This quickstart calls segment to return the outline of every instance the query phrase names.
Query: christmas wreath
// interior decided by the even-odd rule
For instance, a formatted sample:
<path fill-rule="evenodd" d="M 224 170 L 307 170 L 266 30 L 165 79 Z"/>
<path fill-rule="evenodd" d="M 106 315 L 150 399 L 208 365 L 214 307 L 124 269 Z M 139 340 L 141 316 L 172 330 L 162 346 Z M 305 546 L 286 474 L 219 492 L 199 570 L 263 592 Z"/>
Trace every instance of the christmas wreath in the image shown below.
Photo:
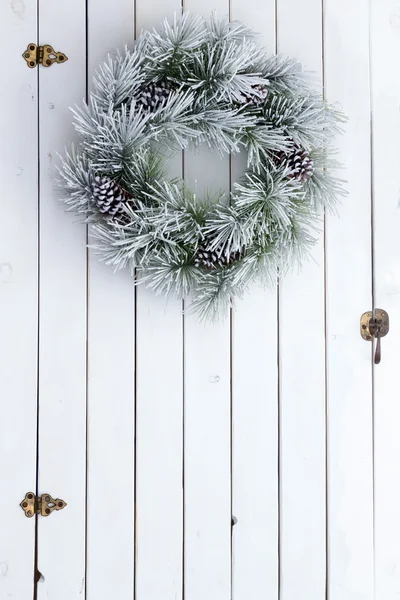
<path fill-rule="evenodd" d="M 184 14 L 171 23 L 165 22 L 161 31 L 143 31 L 132 48 L 116 54 L 101 65 L 94 79 L 94 90 L 87 104 L 73 110 L 75 127 L 81 137 L 80 144 L 67 150 L 60 166 L 63 200 L 69 209 L 84 216 L 91 225 L 92 244 L 106 263 L 117 269 L 129 267 L 137 283 L 144 283 L 157 293 L 191 297 L 192 307 L 204 318 L 215 318 L 256 279 L 275 281 L 278 267 L 281 272 L 300 258 L 313 242 L 321 210 L 332 207 L 343 192 L 341 182 L 332 175 L 331 139 L 339 130 L 344 117 L 314 91 L 299 62 L 278 56 L 267 56 L 257 44 L 255 34 L 242 24 Z M 246 152 L 247 168 L 241 179 L 234 183 L 229 194 L 200 198 L 180 180 L 167 180 L 165 170 L 170 152 L 204 144 L 223 155 Z"/>

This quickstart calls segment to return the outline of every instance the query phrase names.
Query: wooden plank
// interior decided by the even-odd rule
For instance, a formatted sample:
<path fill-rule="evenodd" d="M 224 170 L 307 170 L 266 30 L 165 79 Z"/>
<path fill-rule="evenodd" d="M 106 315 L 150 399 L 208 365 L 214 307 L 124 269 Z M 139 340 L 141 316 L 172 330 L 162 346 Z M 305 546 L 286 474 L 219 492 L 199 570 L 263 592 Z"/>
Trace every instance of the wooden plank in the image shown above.
<path fill-rule="evenodd" d="M 89 252 L 88 339 L 88 383 L 87 536 L 87 578 L 86 585 L 87 597 L 106 600 L 116 595 L 120 598 L 132 598 L 134 585 L 134 510 L 127 508 L 134 495 L 134 475 L 135 471 L 134 450 L 134 313 L 134 291 L 132 278 L 127 271 L 115 273 L 109 268 L 101 264 L 93 253 Z M 90 79 L 101 61 L 118 48 L 123 50 L 125 44 L 131 45 L 134 37 L 134 0 L 119 0 L 112 3 L 104 2 L 88 5 L 88 65 Z"/>
<path fill-rule="evenodd" d="M 69 106 L 82 100 L 86 92 L 86 67 L 85 63 L 86 43 L 85 0 L 75 0 L 62 4 L 42 0 L 40 7 L 39 26 L 41 43 L 50 41 L 56 50 L 65 52 L 69 59 L 67 63 L 39 69 L 40 177 L 40 280 L 39 385 L 39 492 L 62 498 L 69 504 L 62 512 L 54 514 L 48 519 L 40 519 L 38 526 L 38 568 L 42 576 L 38 584 L 38 600 L 53 598 L 64 600 L 84 597 L 85 577 L 85 498 L 86 440 L 86 227 L 77 225 L 75 216 L 66 214 L 64 208 L 58 204 L 54 192 L 56 151 L 61 150 L 73 133 Z"/>
<path fill-rule="evenodd" d="M 37 152 L 37 72 L 29 69 L 21 55 L 29 42 L 37 42 L 36 0 L 0 4 L 0 35 L 7 58 L 3 65 L 3 80 L 6 86 L 0 100 L 0 129 L 1 133 L 0 158 L 2 173 L 0 240 L 0 394 L 2 401 L 2 415 L 0 421 L 0 441 L 1 469 L 3 485 L 0 499 L 0 598 L 32 598 L 33 584 L 35 520 L 25 518 L 19 504 L 27 491 L 35 491 L 36 455 L 37 355 L 37 297 L 38 293 L 37 218 L 38 197 L 37 188 L 38 157 Z"/>
<path fill-rule="evenodd" d="M 182 477 L 183 452 L 182 443 L 183 397 L 183 342 L 181 302 L 172 298 L 167 304 L 164 299 L 156 296 L 150 291 L 139 287 L 137 291 L 137 308 L 136 325 L 137 329 L 136 356 L 137 427 L 136 448 L 137 487 L 136 498 L 136 598 L 163 598 L 173 600 L 182 596 L 182 550 L 183 510 Z M 158 27 L 165 17 L 172 17 L 181 10 L 180 0 L 159 0 L 149 3 L 145 0 L 136 0 L 136 31 L 154 26 Z M 181 176 L 181 154 L 170 162 L 170 176 Z"/>
<path fill-rule="evenodd" d="M 277 340 L 277 293 L 254 285 L 249 295 L 239 303 L 233 314 L 232 326 L 232 512 L 237 521 L 232 532 L 233 545 L 232 572 L 233 597 L 237 600 L 243 600 L 260 594 L 271 599 L 278 598 L 278 405 Z M 260 41 L 268 53 L 275 53 L 275 0 L 267 2 L 232 0 L 230 14 L 231 20 L 241 20 L 260 33 Z M 232 182 L 238 179 L 245 166 L 245 156 L 232 156 Z"/>
<path fill-rule="evenodd" d="M 325 89 L 328 100 L 338 102 L 348 117 L 345 136 L 339 139 L 340 158 L 346 169 L 337 174 L 345 179 L 349 195 L 340 208 L 340 218 L 334 215 L 326 215 L 326 253 L 327 341 L 328 447 L 328 550 L 329 562 L 328 593 L 331 598 L 358 597 L 368 599 L 373 598 L 373 502 L 371 349 L 359 336 L 358 323 L 362 312 L 371 309 L 371 300 L 370 120 L 369 81 L 369 15 L 362 0 L 326 0 L 325 5 Z"/>
<path fill-rule="evenodd" d="M 281 519 L 280 536 L 281 579 L 281 599 L 288 600 L 298 596 L 310 600 L 320 600 L 325 595 L 325 530 L 326 526 L 325 493 L 325 352 L 324 329 L 324 249 L 322 239 L 313 250 L 313 260 L 304 265 L 300 274 L 294 273 L 286 277 L 280 286 L 280 412 Z M 277 0 L 277 51 L 295 57 L 301 61 L 321 79 L 322 71 L 322 25 L 321 0 L 309 0 L 300 4 L 295 0 Z"/>
<path fill-rule="evenodd" d="M 375 424 L 375 553 L 376 599 L 393 600 L 400 595 L 400 550 L 399 546 L 400 524 L 399 510 L 400 488 L 398 473 L 400 456 L 400 444 L 398 432 L 400 413 L 398 398 L 398 362 L 400 346 L 399 283 L 400 279 L 399 202 L 399 175 L 400 153 L 396 139 L 400 123 L 399 105 L 400 101 L 400 82 L 397 70 L 397 59 L 400 49 L 400 17 L 399 4 L 391 0 L 371 1 L 371 51 L 373 138 L 374 267 L 375 285 L 375 306 L 387 310 L 390 317 L 390 332 L 382 341 L 382 363 L 375 368 L 375 400 L 374 404 Z"/>
<path fill-rule="evenodd" d="M 208 598 L 229 600 L 230 596 L 231 570 L 231 541 L 230 412 L 230 382 L 229 355 L 230 333 L 228 320 L 215 325 L 199 325 L 196 317 L 190 316 L 185 321 L 185 535 L 185 593 L 193 600 Z"/>
<path fill-rule="evenodd" d="M 163 597 L 172 600 L 182 595 L 182 531 L 183 527 L 182 472 L 183 457 L 182 440 L 182 406 L 183 388 L 182 365 L 182 319 L 180 308 L 175 302 L 164 310 L 161 299 L 150 294 L 138 296 L 137 323 L 137 412 L 136 457 L 137 481 L 136 504 L 136 593 L 138 598 Z"/>
<path fill-rule="evenodd" d="M 231 597 L 231 458 L 230 355 L 230 321 L 227 313 L 224 320 L 216 324 L 201 324 L 195 315 L 185 316 L 185 530 L 184 562 L 185 566 L 185 593 L 193 600 L 208 598 L 223 600 Z M 196 152 L 185 152 L 184 160 L 185 180 L 191 189 L 195 189 L 200 197 L 207 188 L 212 192 L 229 191 L 230 183 L 229 157 L 222 159 L 204 147 Z M 225 0 L 185 0 L 185 9 L 208 18 L 215 9 L 220 17 L 229 13 L 229 3 Z"/>

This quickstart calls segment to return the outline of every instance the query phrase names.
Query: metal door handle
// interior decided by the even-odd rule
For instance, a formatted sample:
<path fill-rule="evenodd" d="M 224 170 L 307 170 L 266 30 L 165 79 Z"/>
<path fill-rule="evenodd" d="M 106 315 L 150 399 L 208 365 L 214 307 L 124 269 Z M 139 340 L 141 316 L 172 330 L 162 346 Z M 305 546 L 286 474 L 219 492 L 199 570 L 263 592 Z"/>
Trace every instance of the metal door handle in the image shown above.
<path fill-rule="evenodd" d="M 381 361 L 381 336 L 379 330 L 376 335 L 376 339 L 377 341 L 375 354 L 374 358 L 374 362 L 376 365 L 380 363 Z"/>
<path fill-rule="evenodd" d="M 370 311 L 363 314 L 360 323 L 360 332 L 364 340 L 369 341 L 376 339 L 376 348 L 374 356 L 374 362 L 376 365 L 380 363 L 382 354 L 381 345 L 381 338 L 387 335 L 389 331 L 389 316 L 387 312 L 381 309 L 375 309 L 375 311 Z"/>

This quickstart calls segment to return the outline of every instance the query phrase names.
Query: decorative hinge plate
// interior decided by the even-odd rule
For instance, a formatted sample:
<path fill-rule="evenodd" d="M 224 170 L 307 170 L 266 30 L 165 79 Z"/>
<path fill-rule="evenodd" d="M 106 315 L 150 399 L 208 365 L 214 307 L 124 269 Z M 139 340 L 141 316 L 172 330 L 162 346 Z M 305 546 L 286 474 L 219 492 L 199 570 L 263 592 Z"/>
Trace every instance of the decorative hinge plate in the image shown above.
<path fill-rule="evenodd" d="M 389 316 L 387 312 L 381 309 L 375 309 L 374 314 L 371 310 L 363 314 L 360 321 L 360 329 L 361 335 L 365 341 L 370 341 L 379 334 L 380 337 L 385 337 L 389 331 Z"/>
<path fill-rule="evenodd" d="M 55 510 L 62 510 L 67 504 L 61 499 L 54 499 L 48 494 L 42 494 L 39 498 L 32 492 L 28 492 L 20 504 L 25 513 L 26 517 L 30 518 L 37 514 L 45 517 L 50 515 Z"/>
<path fill-rule="evenodd" d="M 373 311 L 368 311 L 361 316 L 360 323 L 360 330 L 362 338 L 367 341 L 371 341 L 376 340 L 376 349 L 374 359 L 375 364 L 379 364 L 381 361 L 381 339 L 387 335 L 389 331 L 389 314 L 384 310 L 378 308 Z"/>
<path fill-rule="evenodd" d="M 47 44 L 43 46 L 38 46 L 33 43 L 29 43 L 27 48 L 22 55 L 26 62 L 29 68 L 34 68 L 37 64 L 41 64 L 45 67 L 50 67 L 54 62 L 61 63 L 65 62 L 69 59 L 64 53 L 53 51 L 55 50 L 51 46 Z"/>

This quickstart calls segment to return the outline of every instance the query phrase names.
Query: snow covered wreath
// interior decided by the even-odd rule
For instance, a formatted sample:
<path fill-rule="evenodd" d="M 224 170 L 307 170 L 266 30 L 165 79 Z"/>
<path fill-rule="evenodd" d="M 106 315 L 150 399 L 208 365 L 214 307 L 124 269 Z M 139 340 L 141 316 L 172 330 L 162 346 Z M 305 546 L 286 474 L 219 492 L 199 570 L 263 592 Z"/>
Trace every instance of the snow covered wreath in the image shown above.
<path fill-rule="evenodd" d="M 85 221 L 91 223 L 92 243 L 104 262 L 118 269 L 126 267 L 135 275 L 136 283 L 143 283 L 159 294 L 174 294 L 182 298 L 190 294 L 193 309 L 203 318 L 215 318 L 255 280 L 276 281 L 277 269 L 282 272 L 304 255 L 313 242 L 321 211 L 333 206 L 342 191 L 341 182 L 332 175 L 331 139 L 339 130 L 344 117 L 317 94 L 297 61 L 267 55 L 257 44 L 255 34 L 242 24 L 184 14 L 171 23 L 165 22 L 161 31 L 143 31 L 132 49 L 111 57 L 101 65 L 94 79 L 94 90 L 87 104 L 74 110 L 75 127 L 81 136 L 80 144 L 67 150 L 60 168 L 64 202 L 70 210 L 85 216 Z M 244 151 L 247 158 L 247 169 L 239 181 L 233 183 L 231 193 L 200 197 L 181 180 L 167 180 L 166 171 L 168 154 L 204 144 L 224 157 Z"/>

